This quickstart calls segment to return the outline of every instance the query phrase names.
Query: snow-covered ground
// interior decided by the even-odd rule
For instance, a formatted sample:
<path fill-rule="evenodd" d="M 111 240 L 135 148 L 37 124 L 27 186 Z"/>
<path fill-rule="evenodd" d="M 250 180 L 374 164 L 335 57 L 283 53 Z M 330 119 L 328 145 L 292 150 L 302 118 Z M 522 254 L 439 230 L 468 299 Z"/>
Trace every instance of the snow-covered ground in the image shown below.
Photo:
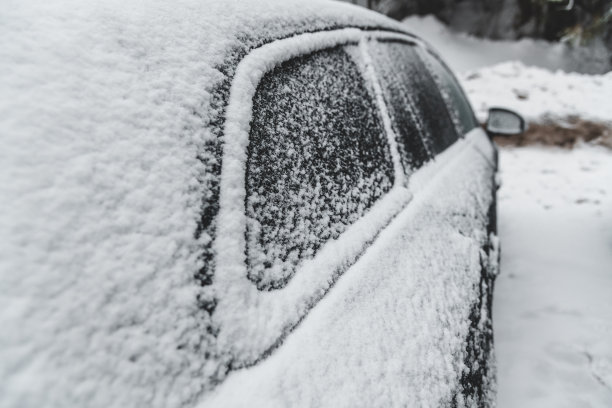
<path fill-rule="evenodd" d="M 602 75 L 590 75 L 558 71 L 552 72 L 546 69 L 526 65 L 518 61 L 511 61 L 463 73 L 460 77 L 463 86 L 467 93 L 479 119 L 484 122 L 487 116 L 488 108 L 492 106 L 503 106 L 521 113 L 527 121 L 539 122 L 545 119 L 562 119 L 576 114 L 585 120 L 612 123 L 612 113 L 610 107 L 610 101 L 612 97 L 612 72 Z"/>
<path fill-rule="evenodd" d="M 536 147 L 502 149 L 500 158 L 502 186 L 499 192 L 499 231 L 502 248 L 501 273 L 497 280 L 494 301 L 494 322 L 498 367 L 498 398 L 500 407 L 612 407 L 612 182 L 612 153 L 604 148 L 584 145 L 572 150 Z"/>
<path fill-rule="evenodd" d="M 548 147 L 501 148 L 500 152 L 499 231 L 502 250 L 501 273 L 497 281 L 494 300 L 494 321 L 498 374 L 498 406 L 502 408 L 525 407 L 611 407 L 612 403 L 612 184 L 612 152 L 604 148 L 582 144 L 571 150 Z M 533 122 L 576 115 L 584 119 L 612 123 L 612 74 L 593 76 L 557 71 L 570 65 L 560 47 L 532 41 L 494 42 L 453 33 L 432 17 L 418 18 L 406 19 L 406 24 L 436 48 L 458 74 L 481 120 L 485 120 L 488 107 L 494 105 L 511 107 Z"/>

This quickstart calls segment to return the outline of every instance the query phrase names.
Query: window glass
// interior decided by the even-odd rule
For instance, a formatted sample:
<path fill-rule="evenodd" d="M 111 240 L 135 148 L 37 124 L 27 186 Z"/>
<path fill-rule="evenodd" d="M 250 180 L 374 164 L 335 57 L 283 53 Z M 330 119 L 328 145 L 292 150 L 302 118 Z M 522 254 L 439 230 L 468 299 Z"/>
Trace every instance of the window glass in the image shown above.
<path fill-rule="evenodd" d="M 285 287 L 301 261 L 313 257 L 324 242 L 336 238 L 367 211 L 382 195 L 391 189 L 394 180 L 392 160 L 383 124 L 374 99 L 368 91 L 358 68 L 341 46 L 285 62 L 264 76 L 259 84 L 254 98 L 246 174 L 247 253 L 248 275 L 261 291 Z"/>
<path fill-rule="evenodd" d="M 446 66 L 437 58 L 424 49 L 420 49 L 419 54 L 432 74 L 439 88 L 446 103 L 454 124 L 460 136 L 462 136 L 472 129 L 479 126 L 468 100 L 454 76 Z"/>
<path fill-rule="evenodd" d="M 457 138 L 456 130 L 435 82 L 418 56 L 415 47 L 407 43 L 399 41 L 380 41 L 371 43 L 370 51 L 381 85 L 388 110 L 392 120 L 405 170 L 409 173 L 413 169 L 420 167 L 424 162 L 431 158 L 454 142 Z"/>

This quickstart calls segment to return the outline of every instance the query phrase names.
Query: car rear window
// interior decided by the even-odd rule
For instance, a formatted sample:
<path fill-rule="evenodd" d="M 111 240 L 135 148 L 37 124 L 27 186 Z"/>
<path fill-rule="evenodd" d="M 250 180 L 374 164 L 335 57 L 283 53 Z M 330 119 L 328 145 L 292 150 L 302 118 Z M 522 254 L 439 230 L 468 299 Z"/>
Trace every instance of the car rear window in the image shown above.
<path fill-rule="evenodd" d="M 445 103 L 434 80 L 417 54 L 416 47 L 402 41 L 377 41 L 371 43 L 370 51 L 383 91 L 388 110 L 392 120 L 404 166 L 407 172 L 419 167 L 428 160 L 457 140 L 457 134 L 452 120 L 447 111 Z"/>
<path fill-rule="evenodd" d="M 324 243 L 336 238 L 367 211 L 382 196 L 391 189 L 394 181 L 393 165 L 382 120 L 374 99 L 365 84 L 359 69 L 341 46 L 293 59 L 284 63 L 265 75 L 259 83 L 254 99 L 246 172 L 247 258 L 248 277 L 261 291 L 281 288 L 287 284 L 302 261 L 313 257 Z"/>

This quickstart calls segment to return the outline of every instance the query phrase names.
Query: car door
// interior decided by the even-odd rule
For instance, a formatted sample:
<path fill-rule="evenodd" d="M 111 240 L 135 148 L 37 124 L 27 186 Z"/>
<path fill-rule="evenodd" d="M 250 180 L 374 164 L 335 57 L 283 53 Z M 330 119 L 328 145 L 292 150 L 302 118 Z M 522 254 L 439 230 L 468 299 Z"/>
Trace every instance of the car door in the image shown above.
<path fill-rule="evenodd" d="M 221 405 L 226 397 L 263 404 L 290 398 L 285 392 L 325 398 L 320 405 L 332 405 L 334 389 L 318 381 L 317 376 L 346 376 L 346 366 L 355 378 L 340 385 L 339 397 L 346 403 L 359 394 L 348 390 L 357 387 L 363 395 L 383 395 L 386 390 L 453 384 L 447 391 L 421 398 L 412 391 L 388 395 L 408 404 L 461 395 L 459 384 L 469 312 L 477 296 L 479 238 L 474 235 L 487 220 L 481 208 L 480 186 L 486 188 L 487 180 L 470 187 L 475 175 L 487 176 L 486 165 L 467 142 L 458 144 L 459 135 L 441 93 L 410 41 L 395 34 L 352 31 L 346 34 L 330 32 L 291 38 L 262 47 L 246 57 L 237 70 L 227 112 L 218 224 L 223 226 L 215 237 L 216 269 L 211 287 L 218 297 L 214 313 L 216 349 L 230 370 L 251 367 L 229 377 L 214 396 Z M 431 349 L 445 361 L 453 360 L 451 367 L 434 357 L 434 369 L 417 357 L 420 350 Z M 384 347 L 391 344 L 393 352 L 376 357 L 362 349 Z M 379 383 L 374 379 L 390 371 L 395 375 Z M 460 332 L 459 341 L 439 340 Z M 369 370 L 359 370 L 362 353 Z M 473 221 L 462 216 L 473 211 Z M 377 406 L 394 401 L 383 398 Z M 400 379 L 413 378 L 408 385 Z"/>
<path fill-rule="evenodd" d="M 380 232 L 410 200 L 395 138 L 379 106 L 382 101 L 374 89 L 373 76 L 363 58 L 360 31 L 351 31 L 349 37 L 327 42 L 313 41 L 313 48 L 307 52 L 299 48 L 294 56 L 288 58 L 283 47 L 276 43 L 260 49 L 264 56 L 260 58 L 256 52 L 245 58 L 244 77 L 238 72 L 227 115 L 218 224 L 225 227 L 218 230 L 215 242 L 216 268 L 211 290 L 219 294 L 212 317 L 219 330 L 215 340 L 222 351 L 230 355 L 234 368 L 254 364 L 270 354 L 369 246 Z M 251 76 L 254 71 L 262 73 L 254 88 Z M 240 100 L 234 95 L 249 90 Z M 277 61 L 269 55 L 278 49 Z M 319 33 L 323 39 L 329 33 Z"/>
<path fill-rule="evenodd" d="M 432 159 L 471 132 L 484 136 L 466 97 L 454 76 L 437 55 L 426 48 L 406 41 L 379 41 L 371 41 L 371 50 L 393 122 L 398 134 L 400 146 L 408 146 L 405 150 L 423 148 Z M 482 264 L 480 270 L 480 279 L 474 282 L 478 287 L 473 299 L 469 317 L 470 327 L 464 340 L 464 368 L 461 373 L 461 385 L 455 398 L 476 401 L 478 406 L 485 404 L 488 397 L 491 376 L 490 363 L 492 344 L 491 308 L 493 278 L 496 272 L 496 259 L 489 261 L 489 256 L 498 256 L 488 236 L 482 242 Z M 495 239 L 496 227 L 495 191 L 481 192 L 490 203 L 485 216 L 487 233 Z M 462 217 L 468 218 L 473 214 L 472 209 L 461 209 L 450 204 L 447 209 Z M 460 234 L 474 225 L 470 222 L 452 225 Z M 494 159 L 488 158 L 490 178 L 494 172 Z M 482 144 L 473 146 L 474 150 L 481 152 Z M 418 133 L 422 145 L 418 144 L 414 133 Z M 485 144 L 484 149 L 491 153 L 491 146 Z M 405 118 L 415 118 L 410 125 Z M 480 217 L 486 211 L 482 207 Z M 467 210 L 466 214 L 460 213 Z"/>

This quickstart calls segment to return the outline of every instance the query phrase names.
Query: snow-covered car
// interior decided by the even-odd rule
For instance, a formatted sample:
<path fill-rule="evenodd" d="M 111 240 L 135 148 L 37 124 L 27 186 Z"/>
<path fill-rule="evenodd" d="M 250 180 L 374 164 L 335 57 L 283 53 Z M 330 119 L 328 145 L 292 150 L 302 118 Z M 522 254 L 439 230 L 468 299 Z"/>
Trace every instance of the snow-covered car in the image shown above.
<path fill-rule="evenodd" d="M 493 398 L 491 303 L 498 256 L 495 228 L 496 148 L 479 125 L 457 81 L 436 53 L 397 22 L 351 5 L 332 2 L 151 1 L 146 4 L 112 0 L 95 5 L 85 2 L 19 2 L 4 10 L 0 30 L 0 125 L 3 141 L 1 152 L 0 271 L 0 399 L 3 407 L 359 406 L 487 406 Z"/>

